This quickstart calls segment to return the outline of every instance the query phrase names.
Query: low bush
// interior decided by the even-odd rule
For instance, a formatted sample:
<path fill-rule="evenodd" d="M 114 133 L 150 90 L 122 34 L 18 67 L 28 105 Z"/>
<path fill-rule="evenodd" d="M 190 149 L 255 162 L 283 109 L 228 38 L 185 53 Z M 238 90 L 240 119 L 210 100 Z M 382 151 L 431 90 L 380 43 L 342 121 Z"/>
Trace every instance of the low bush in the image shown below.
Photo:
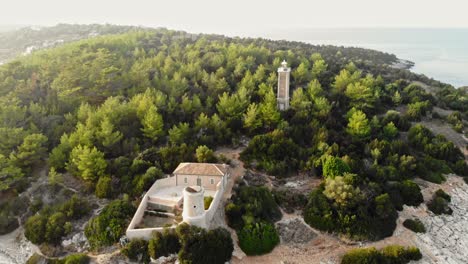
<path fill-rule="evenodd" d="M 25 235 L 28 240 L 35 244 L 47 243 L 54 244 L 60 244 L 61 238 L 71 232 L 72 228 L 71 220 L 78 219 L 87 214 L 90 209 L 88 202 L 75 195 L 73 195 L 69 200 L 62 204 L 52 207 L 45 207 L 40 211 L 34 215 L 28 218 L 25 224 Z"/>
<path fill-rule="evenodd" d="M 19 226 L 17 218 L 13 216 L 4 214 L 0 212 L 0 235 L 6 234 L 11 232 L 15 230 Z"/>
<path fill-rule="evenodd" d="M 234 248 L 230 232 L 223 228 L 219 228 L 211 230 L 207 230 L 185 224 L 177 225 L 176 231 L 181 244 L 181 248 L 178 254 L 179 260 L 181 264 L 212 264 L 225 263 L 231 259 Z"/>
<path fill-rule="evenodd" d="M 452 209 L 448 206 L 448 202 L 444 199 L 440 197 L 435 197 L 427 205 L 429 210 L 438 215 L 443 214 L 452 214 Z"/>
<path fill-rule="evenodd" d="M 438 189 L 435 193 L 436 196 L 439 197 L 443 198 L 444 199 L 448 202 L 451 202 L 451 196 L 441 189 Z"/>
<path fill-rule="evenodd" d="M 426 231 L 424 224 L 418 219 L 407 219 L 403 222 L 403 226 L 414 232 L 419 233 L 425 233 Z"/>
<path fill-rule="evenodd" d="M 145 263 L 149 263 L 150 261 L 150 257 L 148 253 L 148 242 L 142 239 L 133 239 L 121 249 L 121 253 L 131 260 L 134 261 Z"/>
<path fill-rule="evenodd" d="M 452 214 L 453 211 L 449 206 L 451 199 L 450 195 L 449 195 L 442 190 L 440 189 L 434 193 L 432 200 L 428 202 L 427 206 L 429 210 L 438 215 L 441 214 Z"/>
<path fill-rule="evenodd" d="M 413 260 L 418 260 L 422 258 L 422 256 L 418 248 L 414 247 L 410 247 L 406 248 L 402 246 L 398 245 L 391 245 L 379 250 L 373 247 L 367 248 L 361 248 L 353 249 L 347 252 L 343 257 L 340 264 L 379 264 L 383 263 L 394 264 L 401 264 L 408 263 Z"/>
<path fill-rule="evenodd" d="M 248 255 L 259 255 L 267 253 L 272 251 L 275 246 L 279 243 L 279 236 L 277 231 L 274 225 L 269 223 L 263 222 L 258 223 L 246 225 L 238 234 L 240 248 Z"/>
<path fill-rule="evenodd" d="M 82 254 L 78 253 L 79 254 L 72 254 L 60 260 L 57 264 L 86 264 L 90 263 L 90 259 L 86 254 Z"/>
<path fill-rule="evenodd" d="M 162 232 L 153 232 L 153 236 L 150 240 L 148 246 L 149 254 L 153 259 L 157 259 L 163 256 L 168 256 L 177 253 L 180 249 L 181 246 L 177 235 L 173 229 L 166 229 Z"/>
<path fill-rule="evenodd" d="M 124 199 L 125 200 L 116 200 L 108 204 L 99 215 L 89 220 L 89 221 L 85 228 L 85 234 L 92 248 L 98 248 L 102 246 L 110 245 L 117 242 L 124 233 L 130 219 L 133 215 L 135 211 L 134 207 L 128 200 Z"/>
<path fill-rule="evenodd" d="M 343 257 L 341 261 L 341 264 L 380 264 L 381 262 L 381 255 L 379 251 L 375 248 L 373 247 L 369 247 L 371 248 L 365 248 L 353 249 L 347 252 Z"/>
<path fill-rule="evenodd" d="M 282 214 L 273 196 L 268 188 L 264 187 L 245 186 L 241 186 L 235 190 L 235 194 L 232 199 L 232 202 L 226 205 L 226 213 L 229 226 L 237 230 L 242 229 L 243 225 L 247 223 L 244 221 L 248 218 L 249 223 L 264 221 L 269 222 L 274 222 L 280 219 Z"/>

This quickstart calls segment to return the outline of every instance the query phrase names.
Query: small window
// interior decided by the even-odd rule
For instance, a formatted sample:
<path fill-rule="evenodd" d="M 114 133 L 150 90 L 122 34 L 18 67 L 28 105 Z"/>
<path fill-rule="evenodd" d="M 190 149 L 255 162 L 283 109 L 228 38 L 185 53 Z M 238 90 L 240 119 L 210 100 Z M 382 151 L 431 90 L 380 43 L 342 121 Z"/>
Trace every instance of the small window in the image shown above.
<path fill-rule="evenodd" d="M 210 184 L 213 185 L 214 183 L 214 179 L 212 177 L 210 180 Z"/>
<path fill-rule="evenodd" d="M 184 183 L 187 184 L 188 182 L 188 180 L 186 176 L 184 179 Z"/>

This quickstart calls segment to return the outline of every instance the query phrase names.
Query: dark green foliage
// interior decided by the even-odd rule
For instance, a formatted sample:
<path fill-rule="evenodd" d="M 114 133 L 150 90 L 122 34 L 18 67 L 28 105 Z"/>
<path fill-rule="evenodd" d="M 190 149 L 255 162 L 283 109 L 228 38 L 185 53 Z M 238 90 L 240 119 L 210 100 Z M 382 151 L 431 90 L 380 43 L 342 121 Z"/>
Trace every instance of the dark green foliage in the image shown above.
<path fill-rule="evenodd" d="M 85 234 L 92 248 L 110 245 L 118 241 L 124 233 L 130 219 L 134 215 L 135 209 L 127 200 L 115 200 L 104 208 L 99 215 L 89 220 L 89 221 L 85 228 Z"/>
<path fill-rule="evenodd" d="M 410 180 L 406 180 L 402 182 L 387 182 L 384 187 L 384 190 L 390 195 L 392 202 L 397 210 L 402 210 L 404 204 L 411 206 L 417 206 L 423 202 L 423 197 L 419 186 L 414 182 Z"/>
<path fill-rule="evenodd" d="M 444 190 L 438 189 L 434 194 L 431 201 L 428 202 L 427 206 L 429 210 L 438 215 L 441 214 L 452 214 L 452 210 L 449 206 L 451 199 L 450 195 L 449 195 L 443 191 Z"/>
<path fill-rule="evenodd" d="M 45 228 L 45 240 L 50 243 L 55 244 L 61 243 L 60 242 L 61 237 L 65 235 L 71 231 L 71 225 L 67 220 L 66 216 L 61 212 L 59 212 L 52 214 L 48 219 Z"/>
<path fill-rule="evenodd" d="M 257 223 L 245 225 L 238 233 L 239 245 L 242 250 L 248 255 L 259 255 L 267 253 L 273 250 L 273 249 L 280 241 L 278 233 L 274 225 L 269 223 L 263 222 L 257 222 Z"/>
<path fill-rule="evenodd" d="M 139 195 L 144 192 L 148 190 L 154 183 L 157 180 L 163 177 L 163 173 L 160 169 L 153 166 L 153 167 L 148 168 L 144 174 L 136 176 L 133 180 L 133 191 L 135 195 Z"/>
<path fill-rule="evenodd" d="M 60 260 L 61 263 L 66 264 L 86 264 L 90 263 L 90 259 L 86 254 L 76 253 L 77 254 L 72 254 Z"/>
<path fill-rule="evenodd" d="M 301 210 L 306 206 L 307 202 L 307 197 L 303 194 L 292 189 L 274 189 L 273 192 L 272 192 L 276 202 L 286 213 L 293 213 L 295 209 L 296 210 Z"/>
<path fill-rule="evenodd" d="M 426 231 L 426 229 L 423 223 L 418 219 L 407 219 L 403 222 L 403 226 L 417 233 L 425 233 Z"/>
<path fill-rule="evenodd" d="M 249 143 L 248 147 L 241 153 L 240 158 L 247 163 L 257 162 L 257 169 L 265 170 L 268 173 L 273 175 L 282 176 L 298 169 L 299 165 L 300 149 L 292 140 L 287 138 L 283 131 L 276 130 L 267 134 L 255 136 Z"/>
<path fill-rule="evenodd" d="M 39 215 L 35 215 L 27 219 L 25 226 L 25 237 L 33 243 L 35 244 L 39 244 L 45 241 L 45 237 L 47 219 L 45 216 Z"/>
<path fill-rule="evenodd" d="M 413 260 L 420 260 L 422 256 L 418 248 L 414 247 L 405 247 L 397 245 L 391 245 L 379 250 L 373 247 L 353 249 L 347 252 L 343 257 L 340 264 L 380 264 L 384 263 L 393 264 L 403 264 L 408 263 Z"/>
<path fill-rule="evenodd" d="M 275 222 L 281 218 L 281 213 L 278 206 L 269 190 L 265 187 L 242 186 L 235 190 L 236 194 L 232 199 L 232 203 L 228 203 L 226 207 L 226 213 L 228 220 L 228 225 L 239 231 L 247 221 L 248 223 L 260 221 Z"/>
<path fill-rule="evenodd" d="M 62 237 L 68 234 L 72 229 L 72 225 L 70 221 L 78 219 L 86 215 L 90 210 L 89 204 L 84 200 L 75 195 L 73 195 L 68 201 L 54 207 L 46 207 L 44 208 L 36 214 L 27 219 L 25 226 L 25 234 L 26 238 L 35 244 L 47 243 L 54 244 L 59 244 Z"/>
<path fill-rule="evenodd" d="M 438 197 L 440 197 L 444 199 L 448 202 L 451 202 L 451 196 L 441 189 L 438 189 L 435 193 L 434 195 Z"/>
<path fill-rule="evenodd" d="M 339 232 L 353 239 L 370 239 L 375 240 L 392 235 L 396 225 L 396 220 L 398 215 L 392 202 L 388 194 L 382 194 L 373 198 L 373 202 L 369 203 L 364 203 L 361 201 L 351 207 L 341 207 L 325 196 L 323 186 L 322 186 L 311 192 L 308 203 L 303 213 L 305 221 L 311 226 L 320 230 L 331 232 Z"/>
<path fill-rule="evenodd" d="M 154 259 L 158 259 L 159 257 L 166 256 L 179 252 L 181 247 L 178 236 L 173 229 L 165 229 L 162 233 L 158 232 L 154 232 L 152 238 L 149 242 L 148 247 L 149 252 L 150 256 Z"/>
<path fill-rule="evenodd" d="M 326 178 L 333 178 L 337 176 L 343 176 L 345 172 L 350 172 L 350 167 L 341 159 L 337 157 L 331 156 L 330 156 L 325 159 L 323 166 L 323 176 Z"/>
<path fill-rule="evenodd" d="M 230 233 L 226 229 L 220 228 L 207 231 L 207 230 L 185 224 L 177 225 L 176 231 L 179 237 L 181 244 L 181 248 L 178 254 L 179 260 L 182 264 L 220 264 L 230 260 L 234 249 L 233 242 Z"/>
<path fill-rule="evenodd" d="M 105 176 L 101 177 L 100 177 L 96 185 L 95 193 L 97 197 L 102 198 L 110 198 L 112 194 L 111 181 L 112 181 L 111 177 Z"/>
<path fill-rule="evenodd" d="M 467 175 L 468 177 L 468 165 L 465 160 L 458 160 L 452 167 L 452 169 L 457 175 L 466 177 Z"/>
<path fill-rule="evenodd" d="M 427 155 L 425 155 L 419 162 L 417 168 L 418 173 L 422 179 L 435 183 L 439 184 L 445 181 L 445 177 L 443 174 L 451 173 L 452 172 L 450 168 L 445 161 L 433 158 Z"/>
<path fill-rule="evenodd" d="M 128 243 L 121 249 L 121 253 L 131 260 L 143 263 L 149 263 L 150 261 L 150 256 L 148 253 L 148 241 L 141 239 L 133 239 Z"/>
<path fill-rule="evenodd" d="M 463 155 L 459 149 L 451 142 L 447 140 L 444 136 L 440 135 L 434 136 L 430 130 L 423 126 L 418 124 L 409 129 L 408 139 L 411 145 L 415 148 L 436 159 L 444 160 L 448 162 L 454 163 L 459 160 L 464 159 Z"/>
<path fill-rule="evenodd" d="M 0 213 L 0 235 L 1 235 L 9 233 L 14 230 L 19 226 L 17 218 L 13 216 L 6 215 L 4 212 Z"/>
<path fill-rule="evenodd" d="M 10 193 L 0 194 L 1 198 L 0 199 L 0 235 L 9 233 L 16 229 L 19 225 L 18 216 L 21 216 L 28 206 L 29 200 L 26 196 L 20 197 L 16 196 L 16 193 L 12 192 Z"/>
<path fill-rule="evenodd" d="M 317 188 L 310 193 L 308 203 L 304 211 L 304 220 L 311 226 L 320 230 L 332 232 L 335 226 L 335 222 L 333 219 L 333 213 L 332 208 L 327 198 L 323 193 L 323 188 Z"/>
<path fill-rule="evenodd" d="M 83 199 L 78 197 L 77 195 L 73 195 L 70 200 L 69 200 L 61 205 L 59 210 L 63 213 L 64 213 L 67 218 L 72 219 L 78 219 L 84 216 L 89 213 L 91 209 L 87 201 Z"/>

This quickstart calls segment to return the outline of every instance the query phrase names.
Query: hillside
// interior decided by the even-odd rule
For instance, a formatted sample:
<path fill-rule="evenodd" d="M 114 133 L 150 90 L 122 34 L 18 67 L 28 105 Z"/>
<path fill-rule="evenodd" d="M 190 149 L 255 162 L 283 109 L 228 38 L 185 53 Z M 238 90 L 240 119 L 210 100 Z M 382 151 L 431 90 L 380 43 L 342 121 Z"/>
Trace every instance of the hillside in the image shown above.
<path fill-rule="evenodd" d="M 53 27 L 21 27 L 21 28 L 10 26 L 0 27 L 0 64 L 1 64 L 13 59 L 19 55 L 28 54 L 35 50 L 37 50 L 54 47 L 65 43 L 102 35 L 117 34 L 126 32 L 136 28 L 135 27 L 125 26 L 103 25 L 80 25 L 60 24 Z"/>
<path fill-rule="evenodd" d="M 323 237 L 337 241 L 378 241 L 392 237 L 408 207 L 420 208 L 427 204 L 440 212 L 449 212 L 451 204 L 448 199 L 434 188 L 427 190 L 427 182 L 442 184 L 450 177 L 467 176 L 465 129 L 468 112 L 467 90 L 453 87 L 393 66 L 399 60 L 393 55 L 367 49 L 312 45 L 296 42 L 233 38 L 217 35 L 194 34 L 163 29 L 140 29 L 112 26 L 85 26 L 77 34 L 75 26 L 62 25 L 64 33 L 54 27 L 52 34 L 28 31 L 18 38 L 22 44 L 29 34 L 39 34 L 35 39 L 48 40 L 86 38 L 49 49 L 39 50 L 0 66 L 0 228 L 0 234 L 8 233 L 21 226 L 27 239 L 38 246 L 44 256 L 59 257 L 82 250 L 92 255 L 112 252 L 122 257 L 116 246 L 134 212 L 141 196 L 156 180 L 172 172 L 181 161 L 213 161 L 243 164 L 247 171 L 243 179 L 250 184 L 237 183 L 225 209 L 228 229 L 253 245 L 256 238 L 248 235 L 266 232 L 273 237 L 278 232 L 274 224 L 291 213 Z M 279 112 L 276 103 L 277 69 L 283 59 L 291 66 L 291 109 Z M 219 149 L 240 150 L 239 157 L 225 157 Z M 100 34 L 123 33 L 88 38 L 95 30 Z"/>

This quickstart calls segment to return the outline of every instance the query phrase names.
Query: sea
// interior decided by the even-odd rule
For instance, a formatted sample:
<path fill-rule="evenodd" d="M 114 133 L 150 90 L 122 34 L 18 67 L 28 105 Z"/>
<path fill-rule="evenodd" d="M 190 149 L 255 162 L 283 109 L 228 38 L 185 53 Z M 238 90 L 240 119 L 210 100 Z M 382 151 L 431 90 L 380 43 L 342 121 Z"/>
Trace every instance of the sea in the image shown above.
<path fill-rule="evenodd" d="M 252 33 L 256 36 L 272 39 L 280 39 L 300 41 L 314 44 L 333 45 L 349 47 L 359 47 L 372 49 L 394 54 L 401 59 L 412 61 L 416 64 L 410 71 L 422 74 L 435 79 L 452 85 L 455 87 L 468 86 L 468 28 L 347 28 L 299 28 L 293 29 L 289 28 L 287 29 L 265 30 L 261 32 Z"/>

